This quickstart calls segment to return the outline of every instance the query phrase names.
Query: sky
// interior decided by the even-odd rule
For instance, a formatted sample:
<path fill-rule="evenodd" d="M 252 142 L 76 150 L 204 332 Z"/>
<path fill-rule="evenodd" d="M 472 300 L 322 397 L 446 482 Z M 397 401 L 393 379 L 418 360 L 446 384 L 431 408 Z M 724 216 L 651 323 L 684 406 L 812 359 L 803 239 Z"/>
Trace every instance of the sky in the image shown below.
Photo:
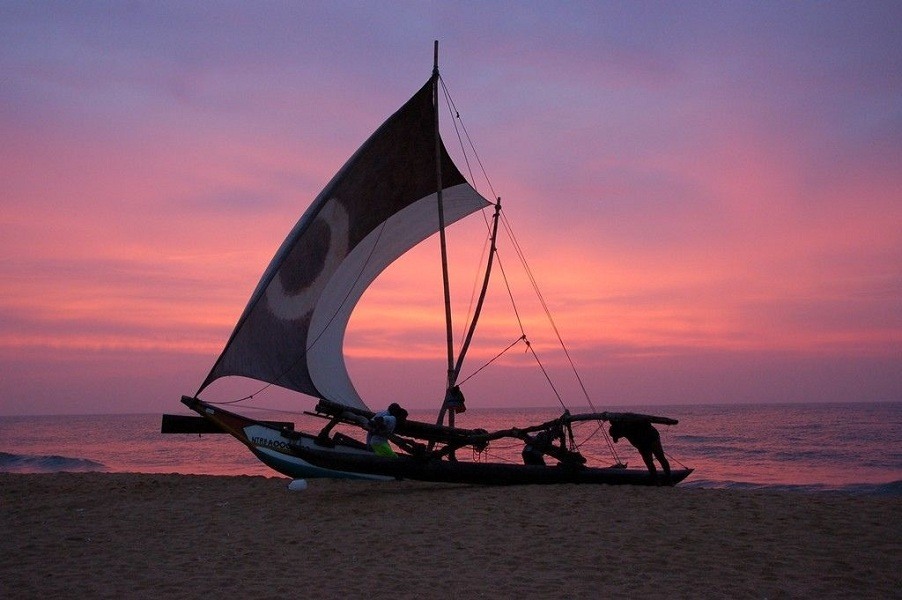
<path fill-rule="evenodd" d="M 899 40 L 902 4 L 895 2 L 42 2 L 0 2 L 0 415 L 179 411 L 179 396 L 194 393 L 212 366 L 272 254 L 313 198 L 372 131 L 429 78 L 434 40 L 440 40 L 441 73 L 490 181 L 477 174 L 475 185 L 487 197 L 502 196 L 505 214 L 576 368 L 576 380 L 535 300 L 519 305 L 529 339 L 554 382 L 552 390 L 521 343 L 463 386 L 470 406 L 555 406 L 561 394 L 567 404 L 606 407 L 714 403 L 902 401 L 902 45 Z M 345 349 L 353 381 L 371 407 L 397 401 L 414 408 L 438 407 L 446 366 L 437 244 L 433 238 L 391 267 L 362 300 L 350 323 Z M 462 330 L 477 271 L 485 223 L 477 217 L 449 231 L 454 272 L 455 330 Z M 471 372 L 520 337 L 504 287 L 492 285 L 480 348 L 473 351 Z M 256 382 L 223 381 L 209 389 L 220 400 L 261 388 Z M 498 255 L 519 295 L 516 254 L 504 238 Z M 260 403 L 309 409 L 313 404 L 267 389 Z M 453 129 L 443 129 L 448 147 L 458 145 Z"/>

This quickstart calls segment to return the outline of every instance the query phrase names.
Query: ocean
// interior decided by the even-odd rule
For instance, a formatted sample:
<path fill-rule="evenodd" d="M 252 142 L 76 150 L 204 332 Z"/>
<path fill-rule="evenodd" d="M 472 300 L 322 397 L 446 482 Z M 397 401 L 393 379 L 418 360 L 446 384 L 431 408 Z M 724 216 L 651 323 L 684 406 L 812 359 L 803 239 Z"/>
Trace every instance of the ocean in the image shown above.
<path fill-rule="evenodd" d="M 657 426 L 672 466 L 687 466 L 696 470 L 681 487 L 795 491 L 808 493 L 829 492 L 859 495 L 902 495 L 902 403 L 844 404 L 723 405 L 608 408 L 678 418 L 677 426 Z M 38 473 L 76 471 L 281 476 L 262 464 L 241 444 L 229 435 L 160 434 L 160 414 L 131 415 L 0 417 L 0 472 Z M 560 409 L 473 409 L 458 417 L 458 426 L 492 430 L 534 424 L 560 416 Z M 574 433 L 592 436 L 579 450 L 602 465 L 614 463 L 606 437 L 590 422 Z M 485 454 L 473 459 L 518 461 L 522 443 L 501 441 L 491 444 Z M 265 413 L 259 417 L 295 421 L 299 429 L 318 429 L 324 422 L 304 415 Z M 618 459 L 639 468 L 643 461 L 624 439 L 613 447 Z M 434 421 L 433 412 L 411 411 L 411 419 Z"/>

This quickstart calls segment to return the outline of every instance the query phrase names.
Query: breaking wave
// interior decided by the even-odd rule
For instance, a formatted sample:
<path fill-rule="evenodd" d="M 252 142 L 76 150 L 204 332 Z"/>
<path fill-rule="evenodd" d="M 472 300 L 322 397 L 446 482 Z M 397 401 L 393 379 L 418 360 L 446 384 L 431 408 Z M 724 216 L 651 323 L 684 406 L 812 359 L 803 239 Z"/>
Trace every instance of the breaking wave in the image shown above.
<path fill-rule="evenodd" d="M 0 452 L 0 472 L 15 473 L 42 473 L 104 471 L 108 468 L 103 464 L 89 459 L 68 457 L 55 455 L 48 456 L 15 454 Z"/>

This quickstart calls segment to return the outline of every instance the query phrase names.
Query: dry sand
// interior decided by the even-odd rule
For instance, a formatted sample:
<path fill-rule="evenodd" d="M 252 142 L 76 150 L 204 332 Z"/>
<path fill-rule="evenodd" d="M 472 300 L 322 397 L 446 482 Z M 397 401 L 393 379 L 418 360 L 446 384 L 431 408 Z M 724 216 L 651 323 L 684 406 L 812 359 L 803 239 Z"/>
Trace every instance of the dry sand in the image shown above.
<path fill-rule="evenodd" d="M 206 596 L 269 598 L 598 598 L 602 596 L 688 598 L 901 598 L 902 579 L 900 499 L 673 488 L 589 486 L 478 487 L 407 482 L 382 483 L 312 480 L 307 491 L 288 492 L 287 479 L 90 473 L 39 475 L 0 474 L 0 596 L 7 598 L 201 598 Z"/>

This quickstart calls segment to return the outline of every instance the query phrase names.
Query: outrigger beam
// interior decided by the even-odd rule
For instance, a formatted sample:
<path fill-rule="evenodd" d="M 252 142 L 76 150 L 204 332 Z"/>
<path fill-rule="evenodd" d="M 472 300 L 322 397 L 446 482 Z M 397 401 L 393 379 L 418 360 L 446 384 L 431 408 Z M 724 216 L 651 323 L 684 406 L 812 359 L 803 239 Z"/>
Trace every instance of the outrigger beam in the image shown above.
<path fill-rule="evenodd" d="M 198 416 L 163 414 L 161 424 L 161 433 L 166 434 L 213 434 L 228 433 L 213 422 L 203 417 Z M 283 429 L 294 430 L 294 423 L 286 421 L 263 421 L 268 425 Z"/>
<path fill-rule="evenodd" d="M 600 413 L 602 420 L 612 422 L 628 422 L 645 421 L 650 423 L 666 425 L 678 425 L 678 420 L 670 418 L 629 412 L 606 412 Z M 582 420 L 596 420 L 592 415 L 575 415 L 572 419 L 573 421 Z"/>
<path fill-rule="evenodd" d="M 429 441 L 453 445 L 460 447 L 472 444 L 474 439 L 486 434 L 486 430 L 476 429 L 464 429 L 421 422 L 405 419 L 395 429 L 396 434 Z M 352 425 L 361 425 L 361 419 L 369 420 L 374 416 L 373 412 L 345 406 L 323 399 L 315 406 L 315 413 L 308 413 L 317 416 L 331 418 Z"/>
<path fill-rule="evenodd" d="M 670 418 L 634 413 L 611 412 L 572 414 L 565 412 L 561 417 L 532 426 L 512 428 L 491 432 L 481 429 L 465 429 L 432 424 L 406 419 L 398 424 L 394 434 L 446 445 L 435 453 L 436 457 L 447 455 L 457 449 L 470 446 L 480 449 L 485 448 L 489 442 L 504 438 L 514 438 L 529 441 L 529 434 L 564 427 L 569 429 L 572 423 L 588 421 L 607 421 L 611 422 L 644 421 L 658 424 L 675 425 L 678 421 Z M 323 432 L 329 430 L 340 422 L 360 426 L 373 417 L 373 412 L 344 406 L 321 398 L 312 415 L 332 419 Z M 554 456 L 562 460 L 575 458 L 570 451 L 565 451 L 566 456 Z"/>

